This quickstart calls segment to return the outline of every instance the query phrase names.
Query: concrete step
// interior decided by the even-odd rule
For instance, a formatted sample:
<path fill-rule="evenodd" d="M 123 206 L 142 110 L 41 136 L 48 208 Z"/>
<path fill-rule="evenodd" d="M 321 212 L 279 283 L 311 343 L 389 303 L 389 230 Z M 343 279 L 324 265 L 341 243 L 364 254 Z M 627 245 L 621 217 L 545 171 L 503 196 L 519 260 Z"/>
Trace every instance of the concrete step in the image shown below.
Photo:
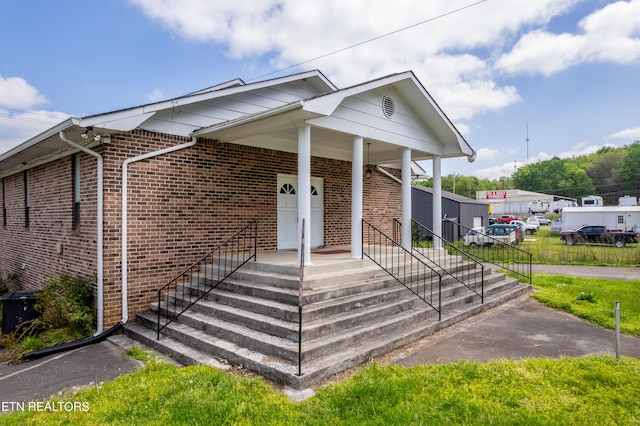
<path fill-rule="evenodd" d="M 410 327 L 401 328 L 394 333 L 378 333 L 376 338 L 359 341 L 339 350 L 333 350 L 320 357 L 304 357 L 302 365 L 302 376 L 298 376 L 297 356 L 289 360 L 264 354 L 249 347 L 242 346 L 219 337 L 213 337 L 209 334 L 181 323 L 171 324 L 170 328 L 179 335 L 187 335 L 191 346 L 187 346 L 173 338 L 172 334 L 161 337 L 160 341 L 155 340 L 155 332 L 139 324 L 126 325 L 126 333 L 132 337 L 173 356 L 177 360 L 186 364 L 197 363 L 205 364 L 215 356 L 243 366 L 269 378 L 297 389 L 308 387 L 343 371 L 434 333 L 476 314 L 492 308 L 529 291 L 530 286 L 520 284 L 504 286 L 502 290 L 485 297 L 485 303 L 462 309 L 454 309 L 443 313 L 442 321 L 436 321 L 430 317 L 416 322 Z M 303 341 L 303 351 L 309 352 L 308 344 Z"/>
<path fill-rule="evenodd" d="M 302 354 L 298 353 L 299 313 L 298 308 L 299 264 L 263 264 L 251 261 L 223 282 L 217 284 L 216 269 L 211 267 L 202 269 L 177 287 L 176 293 L 166 293 L 162 307 L 152 303 L 151 310 L 137 316 L 138 323 L 131 326 L 127 332 L 186 363 L 209 361 L 219 358 L 244 366 L 272 379 L 299 389 L 390 351 L 520 295 L 531 288 L 486 269 L 484 279 L 484 305 L 479 296 L 446 272 L 441 277 L 441 301 L 435 295 L 430 306 L 369 260 L 342 261 L 305 267 L 302 315 Z M 187 295 L 205 295 L 204 297 L 162 330 L 162 338 L 156 342 L 157 311 L 171 316 Z M 448 257 L 448 271 L 469 280 L 481 280 L 474 263 L 459 262 L 457 257 Z M 438 288 L 438 279 L 427 278 L 426 288 L 414 274 L 406 278 L 410 288 L 422 287 L 430 293 Z M 297 376 L 297 364 L 299 357 L 303 360 L 303 376 Z M 442 308 L 440 318 L 435 310 L 440 304 Z M 397 268 L 392 258 L 390 267 Z M 413 266 L 420 264 L 413 259 Z"/>

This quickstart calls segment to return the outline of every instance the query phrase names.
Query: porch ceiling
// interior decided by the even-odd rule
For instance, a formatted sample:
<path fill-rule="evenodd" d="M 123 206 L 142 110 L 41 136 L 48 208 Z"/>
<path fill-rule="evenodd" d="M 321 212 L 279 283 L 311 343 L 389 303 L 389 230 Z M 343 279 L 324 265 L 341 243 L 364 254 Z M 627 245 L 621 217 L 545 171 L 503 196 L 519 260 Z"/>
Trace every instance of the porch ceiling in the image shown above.
<path fill-rule="evenodd" d="M 242 145 L 258 147 L 297 154 L 298 140 L 298 127 L 322 115 L 299 109 L 277 115 L 218 128 L 209 128 L 194 132 L 194 136 L 202 137 Z M 311 156 L 349 161 L 352 159 L 352 141 L 356 135 L 311 125 Z M 364 138 L 364 162 L 372 164 L 380 164 L 400 161 L 402 146 L 383 140 L 372 138 Z M 433 154 L 412 149 L 412 160 L 425 160 L 433 158 Z M 367 148 L 370 152 L 367 159 Z"/>

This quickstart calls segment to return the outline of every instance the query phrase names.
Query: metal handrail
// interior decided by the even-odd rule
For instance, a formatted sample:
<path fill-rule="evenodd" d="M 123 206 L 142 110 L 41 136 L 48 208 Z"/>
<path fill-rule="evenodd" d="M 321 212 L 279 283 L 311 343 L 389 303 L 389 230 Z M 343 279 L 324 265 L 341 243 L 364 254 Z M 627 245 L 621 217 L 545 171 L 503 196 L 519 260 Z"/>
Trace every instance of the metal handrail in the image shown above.
<path fill-rule="evenodd" d="M 457 222 L 443 221 L 443 225 L 447 223 L 458 227 L 464 231 L 459 233 L 461 241 L 457 246 L 466 253 L 484 263 L 490 263 L 524 278 L 530 285 L 532 282 L 532 254 L 511 244 L 506 243 L 489 235 L 479 233 L 483 240 L 489 240 L 488 244 L 472 246 L 464 246 L 464 237 L 472 228 L 467 227 Z"/>
<path fill-rule="evenodd" d="M 423 225 L 418 221 L 412 220 L 412 246 L 414 251 L 420 254 L 440 268 L 447 274 L 476 294 L 481 297 L 481 303 L 484 303 L 484 285 L 485 267 L 482 263 L 441 236 L 437 235 L 430 229 Z M 435 250 L 425 247 L 424 241 L 430 241 L 435 243 L 436 238 L 440 243 L 441 250 Z M 394 221 L 400 223 L 396 218 Z"/>
<path fill-rule="evenodd" d="M 301 227 L 301 238 L 300 255 L 299 278 L 298 305 L 298 371 L 297 376 L 302 376 L 302 325 L 303 303 L 303 291 L 304 275 L 305 253 L 305 220 L 303 217 Z"/>
<path fill-rule="evenodd" d="M 183 313 L 210 292 L 251 259 L 257 261 L 257 243 L 258 221 L 253 220 L 230 238 L 219 245 L 188 267 L 167 283 L 157 290 L 158 303 L 157 310 L 157 339 L 161 338 L 159 332 L 176 319 Z M 180 298 L 177 294 L 179 285 L 181 289 Z M 161 324 L 163 313 L 165 321 Z"/>
<path fill-rule="evenodd" d="M 441 314 L 442 300 L 441 296 L 442 280 L 442 274 L 399 244 L 392 238 L 388 236 L 369 222 L 363 219 L 362 236 L 362 255 L 370 259 L 414 294 L 426 303 L 438 313 L 438 320 L 441 320 Z"/>

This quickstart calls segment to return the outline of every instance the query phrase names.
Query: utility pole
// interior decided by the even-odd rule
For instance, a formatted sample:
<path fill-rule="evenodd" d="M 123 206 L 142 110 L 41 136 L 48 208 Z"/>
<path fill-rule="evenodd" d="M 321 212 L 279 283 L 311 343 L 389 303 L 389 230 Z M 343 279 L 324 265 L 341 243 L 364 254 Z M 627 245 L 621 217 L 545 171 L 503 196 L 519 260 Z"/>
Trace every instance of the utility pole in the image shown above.
<path fill-rule="evenodd" d="M 529 144 L 528 125 L 528 120 L 526 123 L 526 150 L 527 148 L 526 155 L 526 161 L 527 167 L 529 164 Z"/>

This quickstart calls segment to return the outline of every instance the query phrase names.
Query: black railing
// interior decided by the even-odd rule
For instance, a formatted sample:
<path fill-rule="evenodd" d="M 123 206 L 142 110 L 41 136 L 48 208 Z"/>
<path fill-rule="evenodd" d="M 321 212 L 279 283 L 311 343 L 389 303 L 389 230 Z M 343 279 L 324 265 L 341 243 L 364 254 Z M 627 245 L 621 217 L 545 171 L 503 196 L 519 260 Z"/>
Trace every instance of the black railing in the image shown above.
<path fill-rule="evenodd" d="M 367 221 L 363 219 L 362 240 L 363 254 L 379 266 L 404 286 L 438 312 L 438 319 L 441 320 L 441 297 L 442 275 L 410 251 L 404 248 L 391 238 Z"/>
<path fill-rule="evenodd" d="M 414 251 L 420 254 L 440 268 L 447 274 L 476 294 L 481 297 L 481 304 L 484 300 L 484 283 L 485 269 L 484 265 L 473 257 L 442 237 L 435 234 L 431 229 L 412 219 L 412 246 Z M 394 228 L 401 226 L 400 222 L 394 218 Z"/>
<path fill-rule="evenodd" d="M 301 238 L 300 255 L 299 278 L 298 305 L 298 372 L 297 376 L 302 376 L 302 336 L 303 292 L 304 275 L 305 253 L 305 220 L 303 217 L 301 227 Z"/>
<path fill-rule="evenodd" d="M 443 226 L 459 227 L 457 234 L 461 236 L 461 241 L 456 245 L 466 253 L 484 263 L 490 263 L 524 278 L 530 285 L 532 281 L 532 254 L 512 244 L 508 244 L 504 239 L 495 238 L 494 236 L 484 234 L 475 229 L 469 228 L 456 222 L 443 221 Z M 477 234 L 477 236 L 469 236 L 465 242 L 465 237 L 470 231 Z"/>
<path fill-rule="evenodd" d="M 230 238 L 216 247 L 210 252 L 188 267 L 162 287 L 157 290 L 158 303 L 157 312 L 157 339 L 160 339 L 160 331 L 206 295 L 251 259 L 256 260 L 258 223 L 256 219 L 247 225 Z"/>

